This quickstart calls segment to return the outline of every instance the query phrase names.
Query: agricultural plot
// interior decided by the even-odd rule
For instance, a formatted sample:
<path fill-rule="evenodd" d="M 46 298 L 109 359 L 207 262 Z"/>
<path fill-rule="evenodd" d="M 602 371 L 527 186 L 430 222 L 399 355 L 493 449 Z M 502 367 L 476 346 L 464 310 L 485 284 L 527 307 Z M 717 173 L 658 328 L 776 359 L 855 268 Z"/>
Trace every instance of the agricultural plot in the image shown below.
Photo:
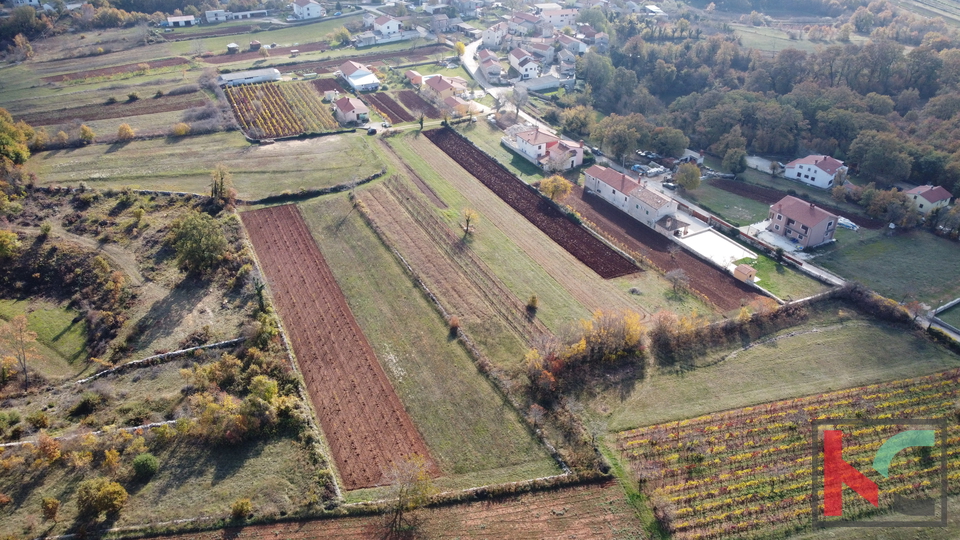
<path fill-rule="evenodd" d="M 216 55 L 203 56 L 202 61 L 206 63 L 215 64 L 220 64 L 262 59 L 261 51 L 245 51 L 247 52 L 231 53 Z M 321 52 L 330 49 L 328 42 L 320 41 L 322 42 L 307 43 L 283 47 L 272 48 L 268 50 L 271 56 L 285 56 L 291 54 L 291 50 L 297 50 L 301 53 L 316 52 Z"/>
<path fill-rule="evenodd" d="M 627 275 L 639 271 L 634 264 L 593 236 L 582 227 L 573 223 L 562 212 L 542 198 L 498 163 L 487 156 L 452 130 L 447 128 L 424 132 L 425 136 L 445 152 L 512 207 L 566 250 L 605 279 Z"/>
<path fill-rule="evenodd" d="M 343 85 L 341 85 L 337 78 L 318 78 L 310 81 L 310 83 L 318 92 L 322 94 L 327 91 L 335 91 L 343 93 L 347 92 Z"/>
<path fill-rule="evenodd" d="M 148 69 L 153 69 L 164 68 L 189 64 L 189 59 L 178 57 L 131 64 L 127 64 L 96 69 L 86 70 L 54 75 L 50 75 L 42 78 L 43 82 L 62 82 L 97 77 L 107 77 L 118 74 L 138 72 L 144 70 L 144 65 Z"/>
<path fill-rule="evenodd" d="M 619 433 L 616 446 L 640 473 L 646 493 L 671 516 L 666 525 L 676 539 L 777 536 L 809 528 L 811 520 L 811 421 L 860 417 L 880 419 L 911 418 L 954 418 L 956 401 L 960 394 L 960 371 L 952 370 L 934 375 L 867 386 L 740 409 Z M 937 489 L 938 459 L 925 459 L 920 452 L 903 452 L 892 462 L 890 479 L 883 479 L 871 467 L 876 452 L 884 440 L 900 430 L 893 426 L 873 426 L 844 431 L 843 447 L 844 459 L 880 483 L 880 511 L 890 509 L 894 494 L 914 498 Z M 945 443 L 948 457 L 948 484 L 954 494 L 960 487 L 960 427 L 951 419 L 944 438 L 930 451 L 935 457 Z M 844 518 L 870 513 L 874 509 L 860 498 L 848 496 L 844 498 Z"/>
<path fill-rule="evenodd" d="M 387 93 L 377 92 L 379 93 L 368 94 L 363 97 L 381 114 L 385 116 L 393 123 L 410 122 L 416 120 L 413 116 L 395 101 Z"/>
<path fill-rule="evenodd" d="M 431 119 L 438 119 L 442 116 L 439 110 L 432 104 L 423 99 L 419 94 L 411 90 L 402 90 L 398 95 L 400 102 L 408 109 L 415 112 L 420 110 L 426 116 Z"/>
<path fill-rule="evenodd" d="M 185 110 L 189 108 L 202 106 L 209 102 L 202 93 L 194 93 L 174 96 L 168 96 L 109 104 L 88 105 L 17 115 L 17 120 L 22 120 L 33 126 L 46 126 L 64 124 L 74 121 L 87 122 Z"/>
<path fill-rule="evenodd" d="M 338 126 L 327 107 L 307 83 L 298 82 L 286 84 L 273 84 L 269 83 L 226 87 L 225 92 L 237 119 L 243 129 L 250 137 L 255 139 L 287 137 L 304 133 L 314 133 L 334 130 Z"/>

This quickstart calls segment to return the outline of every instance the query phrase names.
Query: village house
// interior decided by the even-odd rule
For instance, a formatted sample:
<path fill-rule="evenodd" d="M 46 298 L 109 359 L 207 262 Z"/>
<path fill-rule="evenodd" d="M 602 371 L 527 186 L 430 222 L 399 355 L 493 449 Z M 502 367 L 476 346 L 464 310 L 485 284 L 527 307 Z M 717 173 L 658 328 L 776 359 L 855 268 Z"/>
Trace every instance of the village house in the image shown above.
<path fill-rule="evenodd" d="M 299 19 L 305 20 L 323 17 L 326 15 L 326 11 L 320 4 L 313 0 L 296 0 L 293 3 L 294 16 Z"/>
<path fill-rule="evenodd" d="M 609 46 L 609 35 L 604 32 L 599 32 L 594 37 L 594 45 L 599 53 L 604 53 L 608 50 Z"/>
<path fill-rule="evenodd" d="M 670 197 L 654 192 L 630 177 L 613 169 L 598 165 L 594 165 L 585 171 L 585 177 L 584 186 L 632 217 L 651 228 L 657 229 L 657 221 L 665 217 L 673 215 L 677 210 L 677 202 Z"/>
<path fill-rule="evenodd" d="M 371 28 L 374 26 L 374 22 L 377 18 L 377 15 L 372 12 L 368 11 L 364 13 L 362 19 L 362 23 L 364 28 Z"/>
<path fill-rule="evenodd" d="M 375 19 L 373 24 L 374 32 L 378 32 L 384 36 L 390 36 L 399 33 L 401 29 L 401 24 L 399 20 L 389 16 L 382 16 Z"/>
<path fill-rule="evenodd" d="M 404 75 L 410 81 L 412 85 L 419 87 L 423 81 L 423 77 L 418 71 L 414 70 L 407 70 Z"/>
<path fill-rule="evenodd" d="M 369 109 L 359 99 L 350 97 L 343 97 L 334 102 L 334 114 L 337 120 L 342 124 L 348 124 L 353 122 L 360 123 L 364 123 L 368 121 Z"/>
<path fill-rule="evenodd" d="M 450 18 L 445 14 L 441 13 L 439 14 L 434 14 L 431 19 L 431 30 L 434 34 L 448 32 L 449 28 Z"/>
<path fill-rule="evenodd" d="M 527 46 L 527 51 L 533 55 L 536 61 L 542 65 L 552 64 L 555 56 L 555 51 L 552 45 L 544 43 L 532 43 Z"/>
<path fill-rule="evenodd" d="M 557 39 L 565 51 L 566 50 L 577 55 L 585 53 L 587 49 L 587 45 L 583 42 L 577 39 L 564 34 L 560 34 Z"/>
<path fill-rule="evenodd" d="M 462 99 L 456 96 L 451 96 L 446 98 L 442 102 L 442 107 L 447 110 L 451 111 L 452 115 L 456 117 L 471 115 L 474 111 L 474 105 L 470 102 Z"/>
<path fill-rule="evenodd" d="M 374 91 L 378 89 L 380 85 L 379 79 L 365 66 L 353 61 L 347 61 L 340 66 L 339 73 L 342 78 L 357 92 L 366 91 Z"/>
<path fill-rule="evenodd" d="M 211 23 L 224 22 L 228 20 L 228 12 L 224 10 L 210 10 L 204 12 L 204 17 L 207 23 Z"/>
<path fill-rule="evenodd" d="M 575 27 L 576 21 L 579 14 L 579 9 L 560 9 L 558 10 L 550 10 L 544 11 L 540 14 L 543 21 L 558 29 L 568 26 L 572 28 Z"/>
<path fill-rule="evenodd" d="M 934 210 L 945 207 L 949 204 L 951 197 L 951 193 L 941 186 L 923 185 L 910 189 L 905 192 L 908 198 L 916 209 L 923 214 L 928 214 Z"/>
<path fill-rule="evenodd" d="M 482 49 L 478 51 L 477 55 L 481 70 L 484 76 L 489 80 L 499 80 L 502 73 L 502 67 L 498 56 L 494 53 L 487 49 Z"/>
<path fill-rule="evenodd" d="M 810 155 L 790 162 L 785 166 L 784 177 L 824 189 L 843 184 L 845 180 L 848 168 L 840 161 L 827 155 Z"/>
<path fill-rule="evenodd" d="M 424 95 L 433 99 L 438 102 L 443 102 L 446 98 L 458 95 L 464 93 L 467 89 L 467 83 L 463 78 L 457 77 L 448 77 L 440 75 L 435 75 L 428 78 L 424 78 L 422 89 Z"/>
<path fill-rule="evenodd" d="M 518 35 L 527 35 L 537 27 L 540 21 L 539 17 L 530 13 L 518 12 L 514 12 L 508 23 L 508 28 L 510 33 Z"/>
<path fill-rule="evenodd" d="M 515 133 L 515 150 L 530 161 L 537 164 L 541 168 L 545 170 L 567 170 L 582 165 L 584 144 L 562 139 L 554 135 L 542 130 L 538 126 Z"/>
<path fill-rule="evenodd" d="M 482 32 L 482 46 L 486 48 L 499 49 L 503 42 L 504 38 L 508 34 L 509 27 L 506 22 L 500 22 L 489 27 Z"/>
<path fill-rule="evenodd" d="M 814 204 L 792 196 L 786 196 L 778 202 L 770 206 L 768 217 L 768 224 L 766 230 L 789 239 L 803 247 L 813 247 L 833 240 L 839 217 L 819 207 Z"/>
<path fill-rule="evenodd" d="M 509 53 L 509 63 L 520 75 L 521 79 L 527 79 L 535 77 L 539 74 L 539 66 L 532 55 L 528 52 L 520 48 L 516 48 Z"/>

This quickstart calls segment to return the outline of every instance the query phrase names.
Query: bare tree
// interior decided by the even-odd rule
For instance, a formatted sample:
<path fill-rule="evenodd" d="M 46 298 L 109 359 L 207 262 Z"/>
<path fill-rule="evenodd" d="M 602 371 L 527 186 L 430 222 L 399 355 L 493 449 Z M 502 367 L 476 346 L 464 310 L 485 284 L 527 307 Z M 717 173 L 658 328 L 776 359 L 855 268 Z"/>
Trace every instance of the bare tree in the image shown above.
<path fill-rule="evenodd" d="M 473 227 L 472 222 L 476 221 L 478 217 L 478 212 L 471 208 L 464 208 L 462 213 L 464 220 L 463 228 L 465 237 L 473 232 Z"/>
<path fill-rule="evenodd" d="M 385 474 L 384 479 L 389 483 L 390 487 L 388 499 L 393 501 L 387 517 L 386 525 L 390 533 L 402 533 L 416 528 L 416 522 L 410 519 L 410 513 L 426 504 L 435 493 L 436 489 L 429 474 L 427 463 L 423 456 L 414 455 L 407 459 L 396 463 Z"/>
<path fill-rule="evenodd" d="M 0 344 L 5 349 L 11 352 L 18 363 L 23 377 L 23 390 L 28 391 L 28 361 L 37 358 L 36 348 L 35 344 L 37 336 L 36 332 L 29 331 L 27 317 L 21 314 L 15 317 L 5 326 Z"/>
<path fill-rule="evenodd" d="M 679 268 L 670 271 L 665 274 L 666 279 L 672 284 L 674 293 L 678 293 L 688 285 L 689 279 L 684 270 Z"/>

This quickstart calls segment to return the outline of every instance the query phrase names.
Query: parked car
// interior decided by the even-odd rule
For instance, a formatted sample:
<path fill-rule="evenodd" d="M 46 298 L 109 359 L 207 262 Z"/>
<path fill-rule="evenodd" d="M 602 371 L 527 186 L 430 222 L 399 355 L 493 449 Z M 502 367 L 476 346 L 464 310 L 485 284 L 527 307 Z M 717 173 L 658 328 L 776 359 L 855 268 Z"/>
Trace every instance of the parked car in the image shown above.
<path fill-rule="evenodd" d="M 377 129 L 373 127 L 371 127 L 367 130 L 367 134 L 370 135 L 376 135 L 377 133 Z"/>
<path fill-rule="evenodd" d="M 672 190 L 676 190 L 678 187 L 678 185 L 672 182 L 663 182 L 662 185 L 664 188 Z"/>
<path fill-rule="evenodd" d="M 381 126 L 385 128 L 388 128 L 392 127 L 390 123 L 388 122 L 382 122 Z"/>
<path fill-rule="evenodd" d="M 339 11 L 334 13 L 334 16 L 339 16 L 343 13 Z"/>
<path fill-rule="evenodd" d="M 599 147 L 592 147 L 591 149 L 592 153 L 596 156 L 604 156 L 604 154 L 600 149 Z"/>

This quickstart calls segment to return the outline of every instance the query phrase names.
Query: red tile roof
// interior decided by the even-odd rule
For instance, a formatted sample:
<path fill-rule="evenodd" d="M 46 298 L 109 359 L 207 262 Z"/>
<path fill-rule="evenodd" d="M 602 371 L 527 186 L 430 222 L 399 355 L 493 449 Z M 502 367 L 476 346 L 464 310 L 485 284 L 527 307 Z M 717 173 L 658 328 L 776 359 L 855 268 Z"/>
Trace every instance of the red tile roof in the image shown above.
<path fill-rule="evenodd" d="M 491 51 L 487 49 L 481 49 L 478 53 L 478 60 L 483 61 L 489 59 L 498 59 L 497 55 Z"/>
<path fill-rule="evenodd" d="M 358 98 L 345 97 L 335 101 L 335 107 L 342 112 L 347 113 L 353 111 L 360 113 L 366 113 L 370 111 Z"/>
<path fill-rule="evenodd" d="M 837 216 L 819 207 L 814 204 L 792 196 L 786 196 L 778 202 L 770 206 L 770 209 L 811 229 L 826 220 L 832 220 L 836 223 L 839 220 Z"/>
<path fill-rule="evenodd" d="M 589 175 L 597 179 L 621 193 L 628 194 L 639 187 L 638 183 L 628 176 L 613 169 L 598 165 L 594 165 L 585 171 L 585 174 Z"/>
<path fill-rule="evenodd" d="M 383 25 L 393 20 L 393 18 L 388 16 L 383 16 L 376 18 L 374 22 L 377 25 Z"/>
<path fill-rule="evenodd" d="M 520 48 L 516 48 L 510 52 L 510 55 L 518 60 L 531 56 L 528 52 Z"/>
<path fill-rule="evenodd" d="M 549 144 L 559 141 L 559 138 L 547 132 L 538 130 L 540 128 L 535 128 L 529 130 L 517 133 L 517 137 L 522 139 L 532 145 L 537 145 L 545 143 Z"/>
<path fill-rule="evenodd" d="M 951 197 L 951 193 L 941 186 L 923 185 L 911 189 L 906 192 L 908 194 L 921 196 L 930 203 L 936 203 L 945 200 L 949 201 Z"/>
<path fill-rule="evenodd" d="M 340 70 L 344 76 L 348 77 L 352 75 L 356 72 L 360 70 L 369 71 L 365 66 L 356 62 L 352 61 L 348 61 L 340 66 Z"/>
<path fill-rule="evenodd" d="M 792 161 L 786 165 L 787 167 L 799 165 L 808 165 L 815 166 L 826 172 L 827 174 L 834 175 L 840 168 L 844 166 L 843 162 L 829 156 L 823 155 L 807 155 L 809 156 Z"/>

